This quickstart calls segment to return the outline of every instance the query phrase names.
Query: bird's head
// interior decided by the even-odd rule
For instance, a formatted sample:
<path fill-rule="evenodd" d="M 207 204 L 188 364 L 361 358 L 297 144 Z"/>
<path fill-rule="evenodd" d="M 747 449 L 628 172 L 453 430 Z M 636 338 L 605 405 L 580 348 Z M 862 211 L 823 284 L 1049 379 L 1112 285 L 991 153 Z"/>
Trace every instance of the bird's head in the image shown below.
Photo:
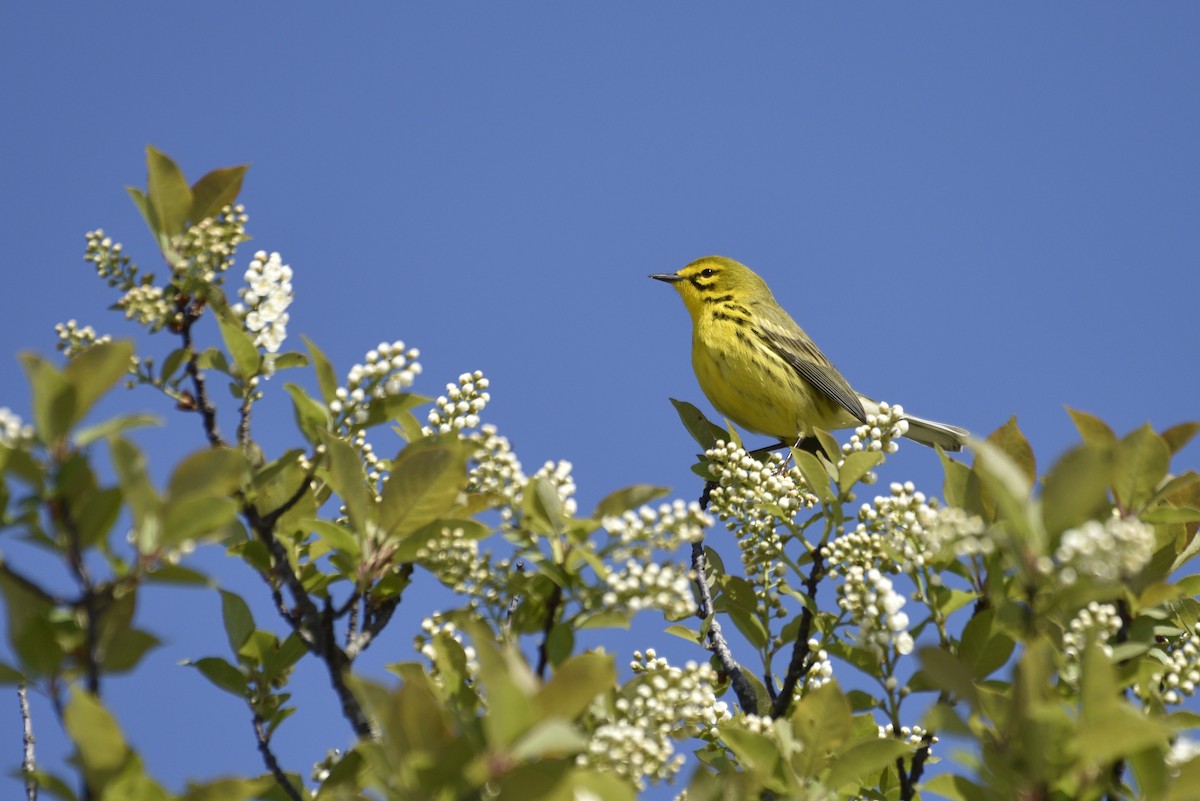
<path fill-rule="evenodd" d="M 708 256 L 696 260 L 674 273 L 649 275 L 649 277 L 673 284 L 682 297 L 685 305 L 695 320 L 707 303 L 724 302 L 752 303 L 764 299 L 769 300 L 772 296 L 765 282 L 746 266 L 732 259 L 719 256 Z"/>

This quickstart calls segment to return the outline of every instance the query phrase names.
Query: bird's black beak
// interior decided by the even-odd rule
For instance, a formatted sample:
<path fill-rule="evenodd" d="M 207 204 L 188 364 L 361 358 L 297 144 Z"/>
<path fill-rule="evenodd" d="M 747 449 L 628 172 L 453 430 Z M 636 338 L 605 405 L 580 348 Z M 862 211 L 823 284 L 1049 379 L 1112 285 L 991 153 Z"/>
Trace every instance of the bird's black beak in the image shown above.
<path fill-rule="evenodd" d="M 649 275 L 650 278 L 670 283 L 675 283 L 684 279 L 681 275 L 674 273 L 668 274 L 653 274 Z"/>

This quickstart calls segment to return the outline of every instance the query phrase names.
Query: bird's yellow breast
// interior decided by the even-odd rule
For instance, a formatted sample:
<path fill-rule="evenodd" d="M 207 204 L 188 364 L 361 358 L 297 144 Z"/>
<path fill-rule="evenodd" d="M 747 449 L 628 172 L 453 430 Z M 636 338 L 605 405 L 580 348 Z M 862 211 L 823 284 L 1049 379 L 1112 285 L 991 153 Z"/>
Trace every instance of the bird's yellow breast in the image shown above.
<path fill-rule="evenodd" d="M 692 352 L 693 368 L 702 391 L 717 410 L 740 426 L 750 431 L 788 441 L 810 435 L 814 426 L 832 430 L 838 421 L 837 410 L 776 354 L 758 343 L 753 333 L 736 323 L 701 315 L 695 321 Z"/>

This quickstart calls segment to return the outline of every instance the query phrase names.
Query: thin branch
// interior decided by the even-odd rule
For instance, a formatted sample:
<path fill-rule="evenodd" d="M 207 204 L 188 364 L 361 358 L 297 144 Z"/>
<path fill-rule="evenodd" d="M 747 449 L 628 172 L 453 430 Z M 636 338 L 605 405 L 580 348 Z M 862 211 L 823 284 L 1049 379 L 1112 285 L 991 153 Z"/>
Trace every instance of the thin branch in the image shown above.
<path fill-rule="evenodd" d="M 24 779 L 27 801 L 37 801 L 38 791 L 38 784 L 36 776 L 36 761 L 35 746 L 36 740 L 33 731 L 26 684 L 22 681 L 18 686 L 18 697 L 23 726 L 23 756 L 21 768 Z"/>
<path fill-rule="evenodd" d="M 353 658 L 338 645 L 334 623 L 336 618 L 331 599 L 326 598 L 324 610 L 319 610 L 290 563 L 286 550 L 275 534 L 275 526 L 280 518 L 308 493 L 319 459 L 315 459 L 297 490 L 280 507 L 262 516 L 251 503 L 243 501 L 242 512 L 255 536 L 266 546 L 271 557 L 271 569 L 275 580 L 287 586 L 295 607 L 291 612 L 282 604 L 282 596 L 275 592 L 276 604 L 293 629 L 306 643 L 310 651 L 324 662 L 334 690 L 341 704 L 343 714 L 357 735 L 364 738 L 373 737 L 373 731 L 367 716 L 345 683 L 345 674 Z"/>
<path fill-rule="evenodd" d="M 253 719 L 253 724 L 258 748 L 265 764 L 286 796 L 293 801 L 305 801 L 293 784 L 289 781 L 287 776 L 280 766 L 270 746 L 263 719 L 259 714 L 255 713 Z"/>
<path fill-rule="evenodd" d="M 400 597 L 396 596 L 380 602 L 372 603 L 368 600 L 365 604 L 364 619 L 362 630 L 349 640 L 345 650 L 348 659 L 352 660 L 366 650 L 389 621 L 400 602 Z M 410 575 L 413 569 L 411 564 L 406 564 L 407 571 Z"/>
<path fill-rule="evenodd" d="M 191 336 L 192 325 L 200 318 L 203 309 L 197 309 L 195 304 L 190 304 L 182 311 L 183 321 L 179 329 L 184 349 L 188 355 L 185 361 L 185 370 L 192 383 L 195 396 L 195 410 L 202 414 L 203 426 L 207 439 L 212 447 L 224 447 L 226 443 L 219 432 L 216 416 L 216 408 L 208 396 L 205 376 L 196 364 L 197 356 Z"/>
<path fill-rule="evenodd" d="M 253 402 L 254 390 L 249 388 L 245 395 L 239 410 L 239 423 L 237 431 L 237 439 L 238 443 L 242 448 L 246 448 L 250 443 L 250 434 L 251 410 Z"/>
<path fill-rule="evenodd" d="M 788 669 L 779 693 L 772 705 L 771 716 L 778 719 L 787 713 L 792 703 L 798 682 L 807 670 L 810 653 L 809 639 L 811 635 L 814 614 L 811 606 L 806 605 L 802 610 L 800 624 Z M 810 602 L 814 605 L 818 586 L 825 573 L 822 547 L 818 546 L 813 549 L 812 564 L 809 574 L 805 580 L 805 592 Z"/>
<path fill-rule="evenodd" d="M 548 640 L 556 620 L 563 597 L 563 592 L 560 586 L 556 585 L 549 598 L 543 628 L 543 635 L 538 650 L 538 659 L 536 669 L 536 675 L 543 680 L 548 662 Z"/>
<path fill-rule="evenodd" d="M 708 622 L 708 641 L 706 648 L 714 653 L 729 679 L 740 704 L 745 712 L 753 713 L 758 711 L 758 697 L 753 687 L 740 666 L 734 658 L 724 638 L 720 624 L 715 618 L 710 590 L 707 581 L 707 563 L 702 542 L 693 542 L 692 547 L 692 566 L 699 597 L 697 617 Z"/>
<path fill-rule="evenodd" d="M 100 663 L 98 631 L 100 612 L 97 606 L 97 589 L 91 577 L 80 547 L 81 537 L 72 517 L 68 505 L 60 499 L 51 499 L 48 504 L 51 519 L 61 525 L 66 537 L 66 553 L 70 567 L 81 589 L 81 597 L 74 605 L 84 612 L 85 657 L 83 666 L 86 678 L 85 685 L 89 692 L 98 697 L 100 693 Z"/>

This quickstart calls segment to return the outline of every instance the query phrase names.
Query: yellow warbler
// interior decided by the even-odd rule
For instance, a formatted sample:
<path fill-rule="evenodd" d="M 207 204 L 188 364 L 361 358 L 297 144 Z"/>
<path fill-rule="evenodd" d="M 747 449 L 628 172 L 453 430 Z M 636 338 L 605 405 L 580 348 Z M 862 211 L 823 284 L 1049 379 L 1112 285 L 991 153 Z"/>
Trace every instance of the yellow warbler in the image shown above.
<path fill-rule="evenodd" d="M 879 413 L 881 404 L 856 392 L 794 320 L 779 306 L 763 279 L 741 263 L 724 257 L 710 256 L 695 261 L 675 273 L 650 275 L 655 279 L 671 283 L 681 295 L 693 321 L 692 364 L 702 390 L 717 410 L 748 431 L 771 436 L 789 445 L 813 434 L 813 429 L 833 430 L 866 424 L 868 415 Z M 909 439 L 950 451 L 960 451 L 969 432 L 961 428 L 904 414 Z"/>

